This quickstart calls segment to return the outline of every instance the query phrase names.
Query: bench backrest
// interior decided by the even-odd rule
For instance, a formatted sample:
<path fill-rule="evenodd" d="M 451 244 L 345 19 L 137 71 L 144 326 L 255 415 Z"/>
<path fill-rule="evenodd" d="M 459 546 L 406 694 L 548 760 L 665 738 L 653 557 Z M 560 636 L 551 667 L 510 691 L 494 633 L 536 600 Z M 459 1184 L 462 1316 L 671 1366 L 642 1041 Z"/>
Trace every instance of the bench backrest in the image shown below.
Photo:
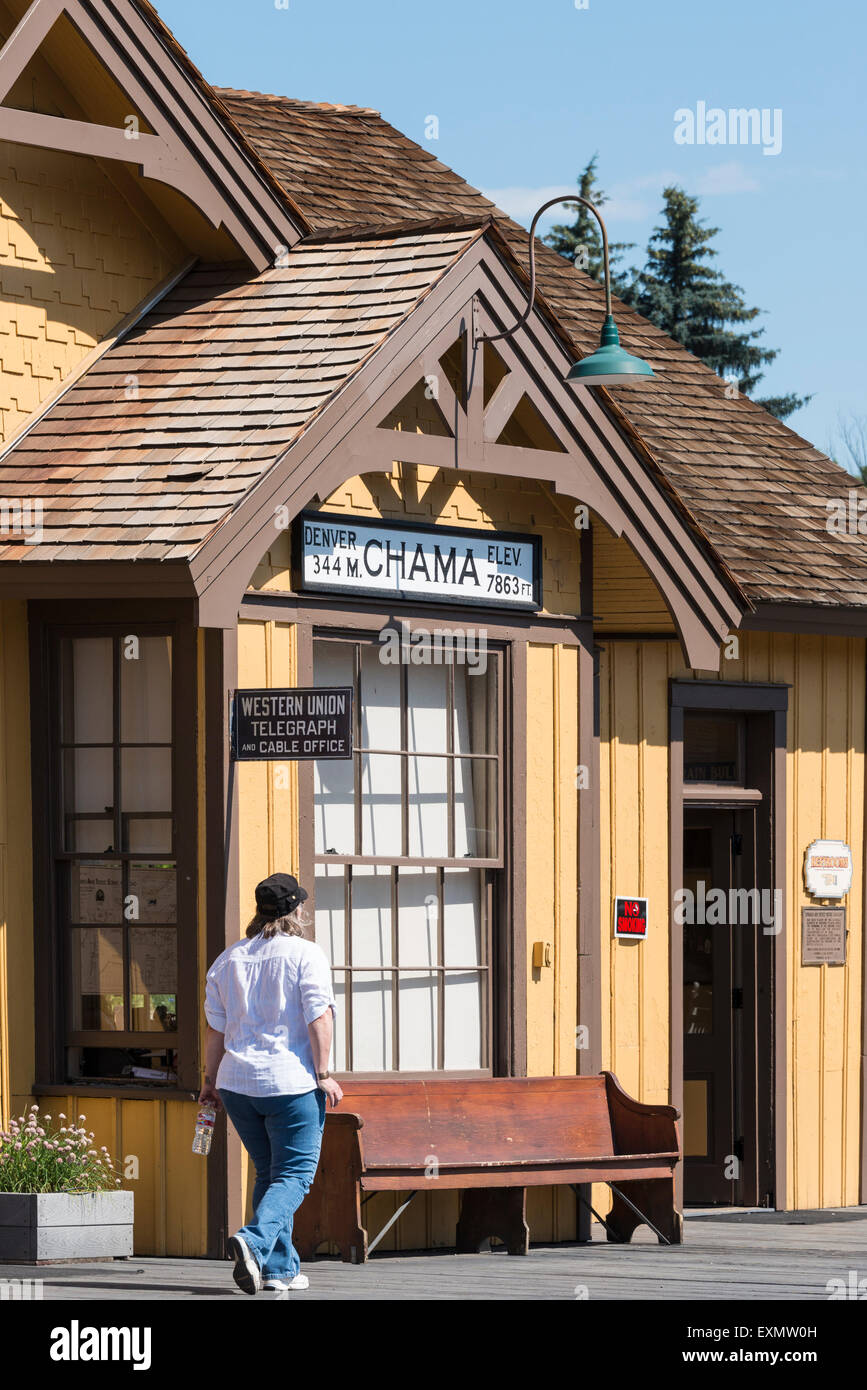
<path fill-rule="evenodd" d="M 616 1153 L 604 1076 L 585 1077 L 369 1082 L 346 1079 L 340 1111 L 358 1113 L 364 1121 L 360 1138 L 366 1167 L 425 1165 L 431 1154 L 443 1165 L 502 1163 L 512 1159 L 543 1160 L 608 1156 Z"/>

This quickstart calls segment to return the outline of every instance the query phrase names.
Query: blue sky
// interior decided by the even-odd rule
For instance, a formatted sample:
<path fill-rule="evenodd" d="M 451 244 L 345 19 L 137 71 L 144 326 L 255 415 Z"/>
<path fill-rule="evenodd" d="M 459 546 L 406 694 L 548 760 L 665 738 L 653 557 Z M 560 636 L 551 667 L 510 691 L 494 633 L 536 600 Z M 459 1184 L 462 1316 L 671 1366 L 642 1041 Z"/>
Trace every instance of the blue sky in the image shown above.
<path fill-rule="evenodd" d="M 829 448 L 840 414 L 867 413 L 864 385 L 867 354 L 862 326 L 864 261 L 867 20 L 864 7 L 845 0 L 731 0 L 717 5 L 684 0 L 572 0 L 439 0 L 436 6 L 384 0 L 287 0 L 182 0 L 157 0 L 160 13 L 212 83 L 313 99 L 373 106 L 526 224 L 539 202 L 573 186 L 580 167 L 597 150 L 611 238 L 638 243 L 638 258 L 658 217 L 662 188 L 670 181 L 701 197 L 702 215 L 719 228 L 717 267 L 743 288 L 749 303 L 764 308 L 765 342 L 781 350 L 758 394 L 815 393 L 814 400 L 787 422 L 823 450 Z M 676 144 L 675 111 L 709 107 L 780 110 L 781 151 L 766 156 L 760 144 Z M 439 139 L 426 140 L 426 119 L 438 117 Z"/>

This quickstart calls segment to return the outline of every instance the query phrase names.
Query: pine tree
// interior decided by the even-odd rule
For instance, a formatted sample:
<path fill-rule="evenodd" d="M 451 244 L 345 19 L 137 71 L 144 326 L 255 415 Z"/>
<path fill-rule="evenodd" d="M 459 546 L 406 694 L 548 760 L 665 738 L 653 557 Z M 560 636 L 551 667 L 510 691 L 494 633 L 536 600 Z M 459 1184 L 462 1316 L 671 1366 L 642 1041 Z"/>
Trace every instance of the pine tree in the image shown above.
<path fill-rule="evenodd" d="M 776 358 L 779 352 L 758 343 L 765 329 L 751 328 L 737 332 L 737 326 L 753 323 L 762 310 L 746 305 L 741 288 L 728 281 L 707 262 L 719 253 L 709 245 L 720 229 L 708 227 L 697 217 L 699 202 L 676 186 L 664 189 L 663 225 L 656 227 L 650 238 L 645 268 L 619 289 L 620 297 L 710 366 L 719 376 L 737 376 L 738 389 L 749 396 L 764 375 L 762 368 Z M 756 400 L 781 420 L 812 398 L 793 394 Z"/>
<path fill-rule="evenodd" d="M 564 204 L 568 209 L 576 211 L 576 220 L 571 225 L 555 224 L 544 240 L 553 249 L 598 281 L 604 281 L 604 270 L 601 234 L 597 220 L 590 211 L 580 204 Z M 595 184 L 598 153 L 593 155 L 577 181 L 579 194 L 601 209 L 609 197 Z M 635 243 L 611 243 L 609 247 L 609 258 L 612 271 L 612 287 L 617 292 L 623 279 L 615 273 L 615 267 L 625 251 L 632 249 Z"/>

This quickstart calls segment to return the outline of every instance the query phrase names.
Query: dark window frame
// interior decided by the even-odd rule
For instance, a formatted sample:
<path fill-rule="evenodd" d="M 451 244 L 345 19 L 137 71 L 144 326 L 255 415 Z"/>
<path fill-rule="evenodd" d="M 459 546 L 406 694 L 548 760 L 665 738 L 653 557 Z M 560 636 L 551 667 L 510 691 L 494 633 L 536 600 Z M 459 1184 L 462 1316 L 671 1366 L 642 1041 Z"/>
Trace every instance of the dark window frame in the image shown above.
<path fill-rule="evenodd" d="M 199 1087 L 199 1025 L 197 858 L 198 854 L 197 639 L 191 605 L 181 602 L 124 603 L 84 604 L 80 602 L 29 604 L 31 663 L 34 920 L 36 980 L 36 1086 L 105 1092 L 189 1095 Z M 177 874 L 178 1024 L 176 1032 L 73 1032 L 68 983 L 68 925 L 64 917 L 62 863 L 93 856 L 71 853 L 64 848 L 61 770 L 62 716 L 58 676 L 61 638 L 130 636 L 168 635 L 172 640 L 172 856 Z M 165 1049 L 177 1051 L 177 1081 L 147 1083 L 141 1078 L 71 1077 L 65 1051 L 73 1046 Z M 120 851 L 104 858 L 131 862 L 160 857 L 137 851 Z"/>

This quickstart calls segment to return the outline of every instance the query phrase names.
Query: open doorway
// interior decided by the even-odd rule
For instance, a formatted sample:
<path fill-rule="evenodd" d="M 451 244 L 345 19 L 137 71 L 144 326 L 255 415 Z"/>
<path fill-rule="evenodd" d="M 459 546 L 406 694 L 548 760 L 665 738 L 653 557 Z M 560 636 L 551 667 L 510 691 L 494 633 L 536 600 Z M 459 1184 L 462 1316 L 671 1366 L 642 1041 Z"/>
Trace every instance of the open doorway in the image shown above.
<path fill-rule="evenodd" d="M 783 913 L 782 894 L 776 890 L 774 828 L 774 721 L 770 712 L 683 710 L 682 865 L 675 917 L 682 933 L 682 1094 L 684 1158 L 683 1199 L 685 1205 L 775 1206 L 775 974 Z"/>
<path fill-rule="evenodd" d="M 773 1205 L 772 1125 L 773 1021 L 770 938 L 763 930 L 773 909 L 773 896 L 761 890 L 756 862 L 757 822 L 762 806 L 732 810 L 684 808 L 684 888 L 691 892 L 696 920 L 683 922 L 685 1202 L 689 1204 Z"/>

